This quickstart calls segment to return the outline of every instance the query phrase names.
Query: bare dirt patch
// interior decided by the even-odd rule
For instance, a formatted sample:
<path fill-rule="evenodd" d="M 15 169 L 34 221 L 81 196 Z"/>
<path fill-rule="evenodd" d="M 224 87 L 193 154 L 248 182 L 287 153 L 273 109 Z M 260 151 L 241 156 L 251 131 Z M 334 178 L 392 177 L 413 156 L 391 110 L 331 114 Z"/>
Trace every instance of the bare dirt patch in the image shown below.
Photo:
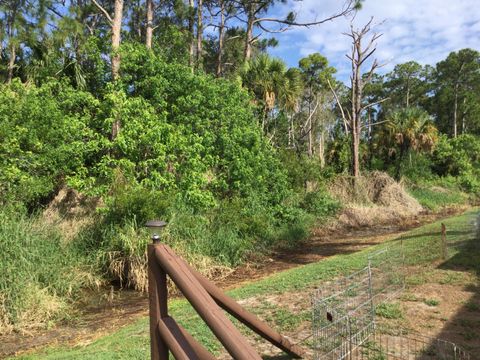
<path fill-rule="evenodd" d="M 403 314 L 402 325 L 413 333 L 421 334 L 433 338 L 438 338 L 452 342 L 464 348 L 476 357 L 480 352 L 480 284 L 470 273 L 459 272 L 463 278 L 457 279 L 452 283 L 443 283 L 451 275 L 439 269 L 434 272 L 440 277 L 434 282 L 410 287 L 405 295 L 401 297 L 400 302 Z"/>

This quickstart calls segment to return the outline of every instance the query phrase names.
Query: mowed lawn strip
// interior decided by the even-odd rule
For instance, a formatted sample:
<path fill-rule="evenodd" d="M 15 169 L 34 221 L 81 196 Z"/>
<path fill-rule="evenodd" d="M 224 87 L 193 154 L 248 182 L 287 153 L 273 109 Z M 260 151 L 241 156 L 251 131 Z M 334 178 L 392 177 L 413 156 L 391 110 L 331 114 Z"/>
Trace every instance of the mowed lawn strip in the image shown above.
<path fill-rule="evenodd" d="M 228 292 L 234 299 L 245 299 L 270 294 L 288 293 L 314 287 L 322 283 L 366 266 L 369 253 L 377 250 L 385 244 L 380 244 L 358 252 L 344 255 L 337 255 L 318 262 L 294 268 L 246 285 Z M 79 344 L 73 347 L 52 347 L 33 353 L 23 355 L 16 357 L 22 359 L 145 359 L 149 358 L 149 335 L 148 318 L 143 318 L 109 335 L 100 338 L 88 344 Z M 414 265 L 431 262 L 437 260 L 441 254 L 440 235 L 440 223 L 444 222 L 447 227 L 448 241 L 461 242 L 471 240 L 477 236 L 476 221 L 479 213 L 477 209 L 468 211 L 464 214 L 423 226 L 391 241 L 396 242 L 403 241 L 407 265 Z M 174 317 L 196 338 L 214 353 L 218 353 L 221 346 L 204 323 L 196 314 L 186 300 L 171 300 L 169 304 L 170 314 Z"/>

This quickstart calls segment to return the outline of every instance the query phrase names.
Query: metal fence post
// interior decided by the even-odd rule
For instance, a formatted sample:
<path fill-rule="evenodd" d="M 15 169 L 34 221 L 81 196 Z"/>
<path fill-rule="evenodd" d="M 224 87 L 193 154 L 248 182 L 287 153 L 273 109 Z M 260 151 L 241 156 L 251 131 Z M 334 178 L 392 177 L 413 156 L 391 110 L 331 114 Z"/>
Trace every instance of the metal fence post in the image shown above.
<path fill-rule="evenodd" d="M 447 250 L 446 231 L 446 227 L 444 223 L 442 223 L 441 226 L 441 243 L 442 255 L 442 259 L 445 260 L 447 259 Z"/>

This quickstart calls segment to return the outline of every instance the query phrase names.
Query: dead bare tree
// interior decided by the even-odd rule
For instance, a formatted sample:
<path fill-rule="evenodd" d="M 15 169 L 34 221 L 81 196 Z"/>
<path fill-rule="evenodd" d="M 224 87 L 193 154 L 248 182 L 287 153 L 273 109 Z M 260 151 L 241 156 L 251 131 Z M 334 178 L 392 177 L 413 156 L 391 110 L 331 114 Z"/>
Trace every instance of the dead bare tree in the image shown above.
<path fill-rule="evenodd" d="M 378 33 L 374 33 L 364 46 L 364 41 L 372 29 L 373 16 L 364 27 L 355 30 L 352 23 L 350 32 L 344 34 L 352 39 L 352 44 L 351 53 L 345 56 L 351 61 L 351 74 L 350 78 L 351 84 L 351 95 L 350 99 L 351 105 L 351 112 L 343 107 L 339 98 L 330 82 L 329 83 L 330 88 L 340 109 L 344 123 L 345 130 L 349 132 L 351 137 L 351 154 L 352 158 L 351 171 L 356 183 L 360 173 L 360 166 L 359 159 L 361 132 L 367 126 L 362 123 L 362 113 L 366 110 L 387 100 L 387 98 L 368 104 L 364 104 L 363 94 L 364 86 L 370 82 L 375 71 L 381 66 L 376 59 L 374 59 L 368 72 L 364 74 L 362 72 L 362 67 L 368 59 L 372 57 L 376 50 L 376 41 L 383 35 Z"/>

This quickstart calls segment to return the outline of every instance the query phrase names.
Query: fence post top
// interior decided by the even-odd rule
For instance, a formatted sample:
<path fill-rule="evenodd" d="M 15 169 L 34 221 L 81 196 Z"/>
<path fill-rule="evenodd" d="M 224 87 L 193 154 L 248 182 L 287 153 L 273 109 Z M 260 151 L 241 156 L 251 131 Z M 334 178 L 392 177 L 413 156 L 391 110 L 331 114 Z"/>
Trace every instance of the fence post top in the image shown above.
<path fill-rule="evenodd" d="M 145 223 L 145 227 L 147 227 L 151 234 L 152 243 L 157 244 L 160 242 L 160 235 L 163 231 L 165 227 L 168 224 L 164 221 L 160 220 L 150 220 Z"/>

